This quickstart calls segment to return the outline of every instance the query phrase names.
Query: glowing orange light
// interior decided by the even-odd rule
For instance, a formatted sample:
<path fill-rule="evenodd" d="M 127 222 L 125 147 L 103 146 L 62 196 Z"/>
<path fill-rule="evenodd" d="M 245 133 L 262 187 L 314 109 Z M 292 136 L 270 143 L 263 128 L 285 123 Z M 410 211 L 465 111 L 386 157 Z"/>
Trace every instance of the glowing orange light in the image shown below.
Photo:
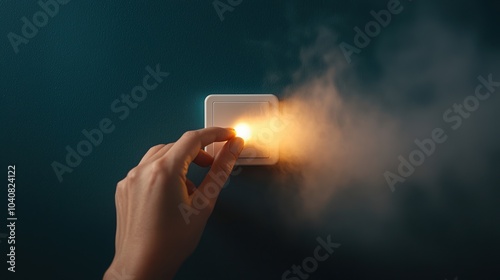
<path fill-rule="evenodd" d="M 246 141 L 251 138 L 251 130 L 250 126 L 245 123 L 239 123 L 241 124 L 237 124 L 234 128 L 236 132 L 236 136 L 241 138 Z"/>

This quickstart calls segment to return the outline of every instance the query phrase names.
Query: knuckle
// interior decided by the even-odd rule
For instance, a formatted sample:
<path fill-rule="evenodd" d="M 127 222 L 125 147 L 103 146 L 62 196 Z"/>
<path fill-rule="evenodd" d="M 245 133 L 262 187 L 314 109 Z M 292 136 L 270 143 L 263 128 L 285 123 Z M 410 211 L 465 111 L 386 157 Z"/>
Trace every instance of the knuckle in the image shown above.
<path fill-rule="evenodd" d="M 152 174 L 156 176 L 163 173 L 164 172 L 163 167 L 162 161 L 156 161 L 151 164 L 151 170 Z"/>
<path fill-rule="evenodd" d="M 138 177 L 139 173 L 137 167 L 133 168 L 127 173 L 127 178 L 130 179 L 136 179 Z"/>
<path fill-rule="evenodd" d="M 231 152 L 232 153 L 228 153 L 230 154 L 230 159 L 228 161 L 232 163 L 231 165 L 234 165 L 238 159 L 240 157 L 236 155 Z M 254 154 L 255 156 L 256 154 L 256 150 Z"/>
<path fill-rule="evenodd" d="M 170 143 L 166 145 L 165 144 L 165 149 L 170 150 L 171 147 L 172 149 L 172 146 L 176 143 Z"/>
<path fill-rule="evenodd" d="M 227 162 L 224 162 L 219 165 L 221 174 L 224 178 L 228 178 L 231 172 L 232 172 L 233 166 L 231 163 Z"/>
<path fill-rule="evenodd" d="M 172 168 L 176 165 L 180 166 L 181 163 L 183 163 L 185 159 L 183 153 L 179 151 L 173 151 L 169 152 L 168 156 L 162 159 L 161 160 L 162 165 L 170 170 L 170 168 Z"/>
<path fill-rule="evenodd" d="M 182 137 L 185 138 L 195 138 L 198 134 L 198 132 L 193 130 L 192 131 L 188 131 L 184 133 Z"/>
<path fill-rule="evenodd" d="M 220 165 L 219 166 L 221 171 L 226 178 L 229 177 L 229 176 L 233 170 L 234 166 L 235 161 L 236 163 L 237 157 L 231 153 L 227 153 L 224 157 L 224 159 L 220 161 Z"/>
<path fill-rule="evenodd" d="M 116 186 L 117 191 L 120 191 L 124 188 L 125 184 L 125 179 L 120 180 L 117 184 L 117 188 Z"/>
<path fill-rule="evenodd" d="M 168 176 L 169 172 L 168 173 L 168 168 L 165 167 L 165 162 L 161 160 L 159 160 L 152 163 L 150 169 L 151 167 L 151 176 L 149 176 L 149 179 L 150 185 L 154 185 L 158 183 L 164 182 L 165 180 Z"/>
<path fill-rule="evenodd" d="M 123 179 L 117 183 L 115 194 L 115 199 L 118 199 L 125 191 L 126 183 L 126 179 Z"/>
<path fill-rule="evenodd" d="M 150 153 L 154 151 L 158 150 L 164 147 L 166 145 L 164 144 L 159 144 L 154 146 L 150 148 L 149 147 L 148 153 Z"/>

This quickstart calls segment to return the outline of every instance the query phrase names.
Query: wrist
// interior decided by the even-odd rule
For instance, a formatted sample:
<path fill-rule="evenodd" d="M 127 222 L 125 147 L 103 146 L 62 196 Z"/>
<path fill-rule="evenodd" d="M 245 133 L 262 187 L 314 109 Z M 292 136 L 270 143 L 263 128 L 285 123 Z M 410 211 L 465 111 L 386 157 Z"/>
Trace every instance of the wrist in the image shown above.
<path fill-rule="evenodd" d="M 103 277 L 103 280 L 143 280 L 141 279 L 150 280 L 154 280 L 158 279 L 165 280 L 169 280 L 173 279 L 179 267 L 176 265 L 161 263 L 155 263 L 159 260 L 154 260 L 153 262 L 132 260 L 134 258 L 126 258 L 126 260 L 115 258 L 112 263 L 106 271 Z"/>

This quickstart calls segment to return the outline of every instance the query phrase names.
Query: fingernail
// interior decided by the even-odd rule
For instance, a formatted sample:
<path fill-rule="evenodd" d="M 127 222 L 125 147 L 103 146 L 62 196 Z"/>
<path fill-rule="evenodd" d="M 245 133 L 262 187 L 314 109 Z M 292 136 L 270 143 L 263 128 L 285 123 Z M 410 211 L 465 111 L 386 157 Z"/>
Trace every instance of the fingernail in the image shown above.
<path fill-rule="evenodd" d="M 230 151 L 233 155 L 238 156 L 241 152 L 244 146 L 244 141 L 242 138 L 238 137 L 235 138 L 230 141 L 232 141 L 230 145 Z"/>

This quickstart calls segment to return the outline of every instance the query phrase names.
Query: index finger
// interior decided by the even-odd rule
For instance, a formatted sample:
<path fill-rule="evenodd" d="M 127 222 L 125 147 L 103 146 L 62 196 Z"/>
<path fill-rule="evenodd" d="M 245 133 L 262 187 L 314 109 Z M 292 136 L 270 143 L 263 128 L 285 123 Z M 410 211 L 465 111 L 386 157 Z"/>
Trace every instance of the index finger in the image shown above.
<path fill-rule="evenodd" d="M 186 169 L 189 165 L 196 157 L 201 149 L 214 142 L 226 141 L 235 137 L 235 133 L 234 129 L 215 127 L 208 128 L 185 132 L 182 136 L 160 160 L 164 159 L 172 164 L 171 168 L 175 170 L 181 170 Z"/>

